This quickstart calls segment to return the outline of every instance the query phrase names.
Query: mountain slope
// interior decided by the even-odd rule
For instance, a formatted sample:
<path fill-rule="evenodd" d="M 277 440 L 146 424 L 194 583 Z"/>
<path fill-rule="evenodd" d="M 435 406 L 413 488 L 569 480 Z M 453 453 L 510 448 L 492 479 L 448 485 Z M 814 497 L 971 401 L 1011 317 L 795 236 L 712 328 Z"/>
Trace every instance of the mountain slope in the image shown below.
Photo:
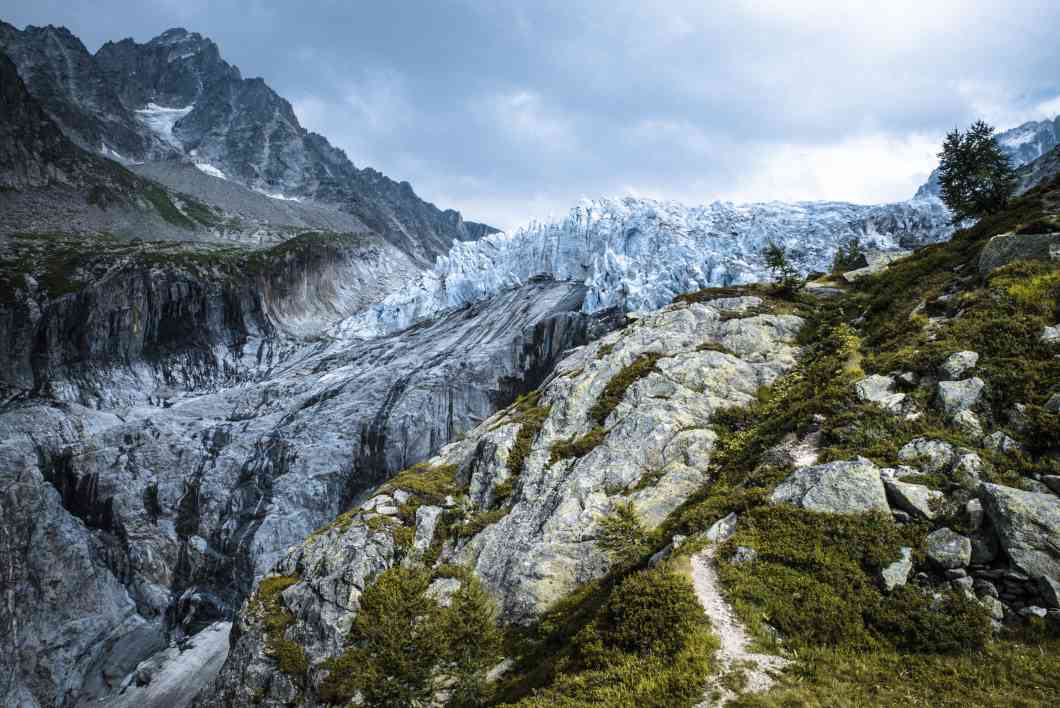
<path fill-rule="evenodd" d="M 276 198 L 307 200 L 331 204 L 347 212 L 426 266 L 454 242 L 471 240 L 496 230 L 473 222 L 465 223 L 458 211 L 441 210 L 419 198 L 407 182 L 396 182 L 370 168 L 358 169 L 323 137 L 303 129 L 289 104 L 260 78 L 244 79 L 239 70 L 223 60 L 216 43 L 177 27 L 142 45 L 130 39 L 105 44 L 93 57 L 67 29 L 51 27 L 19 29 L 0 23 L 0 49 L 9 52 L 32 93 L 67 134 L 81 146 L 128 163 L 180 157 L 206 170 Z"/>
<path fill-rule="evenodd" d="M 1060 268 L 1043 243 L 1060 247 L 1060 181 L 1035 188 L 947 243 L 930 245 L 825 299 L 804 292 L 788 299 L 764 285 L 693 292 L 564 357 L 539 389 L 494 415 L 431 458 L 377 487 L 283 555 L 235 619 L 232 650 L 217 680 L 199 697 L 198 706 L 335 705 L 385 695 L 391 686 L 417 687 L 444 704 L 457 680 L 477 685 L 481 704 L 510 706 L 713 705 L 721 695 L 741 694 L 740 705 L 1055 705 L 1060 693 L 1060 550 L 1060 401 L 1056 327 Z M 711 660 L 714 644 L 699 606 L 689 599 L 699 564 L 711 563 L 731 609 L 782 671 L 773 686 Z M 484 586 L 500 611 L 506 661 L 494 655 L 468 667 L 494 615 L 469 611 L 465 595 Z M 410 627 L 401 662 L 373 653 L 373 627 Z M 444 619 L 459 600 L 462 623 L 441 624 L 438 650 L 416 640 L 436 603 Z M 402 589 L 414 596 L 407 605 L 395 598 L 394 583 L 412 577 Z M 1016 260 L 999 265 L 999 251 Z"/>

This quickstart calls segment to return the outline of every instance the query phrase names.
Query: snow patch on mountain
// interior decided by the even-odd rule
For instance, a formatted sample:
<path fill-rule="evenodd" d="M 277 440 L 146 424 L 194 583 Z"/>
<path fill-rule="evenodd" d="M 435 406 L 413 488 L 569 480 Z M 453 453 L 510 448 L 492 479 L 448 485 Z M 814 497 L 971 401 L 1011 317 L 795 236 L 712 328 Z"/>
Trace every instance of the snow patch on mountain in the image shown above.
<path fill-rule="evenodd" d="M 631 311 L 657 309 L 682 293 L 709 287 L 760 281 L 770 278 L 761 251 L 770 240 L 784 246 L 801 273 L 828 269 L 838 247 L 857 237 L 866 248 L 888 251 L 944 240 L 952 233 L 947 210 L 936 198 L 879 206 L 863 206 L 837 202 L 731 204 L 725 201 L 692 208 L 675 202 L 628 198 L 584 201 L 558 223 L 535 222 L 512 233 L 497 233 L 472 242 L 458 242 L 417 280 L 375 306 L 334 326 L 335 336 L 374 337 L 400 329 L 449 309 L 461 307 L 540 275 L 582 282 L 589 288 L 583 309 L 590 312 L 617 305 Z"/>
<path fill-rule="evenodd" d="M 206 174 L 222 179 L 227 179 L 226 175 L 219 169 L 208 163 L 197 163 L 194 164 L 196 168 Z"/>
<path fill-rule="evenodd" d="M 281 193 L 272 192 L 256 187 L 252 190 L 267 197 L 278 200 L 286 201 L 301 202 L 303 198 L 297 197 L 287 196 Z"/>
<path fill-rule="evenodd" d="M 183 146 L 173 132 L 176 122 L 191 112 L 194 108 L 194 104 L 179 108 L 160 106 L 152 102 L 147 104 L 145 108 L 135 111 L 137 119 L 156 134 L 166 143 L 178 149 L 183 150 Z"/>

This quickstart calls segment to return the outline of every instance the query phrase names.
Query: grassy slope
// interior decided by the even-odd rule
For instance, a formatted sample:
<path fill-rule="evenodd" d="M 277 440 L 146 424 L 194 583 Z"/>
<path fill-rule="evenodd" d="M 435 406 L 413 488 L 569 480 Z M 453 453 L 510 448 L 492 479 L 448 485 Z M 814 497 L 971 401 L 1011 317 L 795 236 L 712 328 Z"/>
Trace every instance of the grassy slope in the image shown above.
<path fill-rule="evenodd" d="M 1040 408 L 1060 375 L 1056 350 L 1037 341 L 1043 327 L 1059 321 L 1060 267 L 1039 263 L 1015 263 L 983 279 L 977 272 L 978 255 L 988 238 L 1035 222 L 1060 223 L 1060 181 L 1015 200 L 1009 209 L 957 234 L 950 243 L 928 247 L 830 301 L 801 296 L 777 308 L 806 315 L 811 322 L 802 335 L 806 353 L 797 370 L 761 394 L 758 405 L 721 416 L 722 441 L 712 467 L 713 481 L 670 518 L 651 540 L 657 549 L 674 533 L 697 534 L 733 510 L 742 514 L 739 534 L 721 549 L 723 558 L 738 545 L 755 546 L 760 560 L 752 566 L 721 564 L 721 576 L 731 600 L 760 643 L 795 660 L 773 692 L 741 701 L 754 706 L 959 705 L 1060 705 L 1060 637 L 1055 626 L 1039 623 L 991 640 L 986 616 L 977 605 L 950 593 L 937 608 L 913 590 L 884 594 L 874 579 L 879 568 L 897 557 L 901 544 L 918 548 L 928 532 L 955 519 L 899 526 L 887 517 L 836 517 L 767 506 L 763 501 L 788 471 L 761 464 L 762 454 L 789 434 L 811 431 L 815 416 L 823 416 L 823 461 L 863 455 L 892 466 L 901 445 L 922 434 L 974 448 L 991 464 L 987 479 L 1015 486 L 1030 475 L 1056 471 L 1057 463 L 1040 454 L 1060 441 L 1056 419 Z M 618 686 L 607 698 L 619 705 L 689 705 L 689 696 L 667 693 L 664 681 L 649 698 L 618 677 L 657 674 L 659 679 L 693 667 L 638 661 L 587 668 L 580 659 L 604 610 L 623 578 L 645 564 L 644 559 L 569 596 L 536 624 L 511 637 L 510 651 L 519 659 L 500 690 L 500 702 L 590 704 L 595 696 L 583 686 L 605 680 Z M 930 411 L 918 421 L 904 421 L 855 400 L 853 383 L 866 374 L 901 370 L 930 375 L 949 353 L 966 349 L 980 352 L 979 373 L 990 384 L 987 429 L 1003 429 L 1025 445 L 1027 453 L 1004 456 L 986 450 Z M 1009 425 L 1008 413 L 1016 402 L 1026 405 L 1027 426 L 1020 432 Z M 728 288 L 683 296 L 685 302 L 743 293 Z M 927 393 L 911 391 L 926 406 Z"/>

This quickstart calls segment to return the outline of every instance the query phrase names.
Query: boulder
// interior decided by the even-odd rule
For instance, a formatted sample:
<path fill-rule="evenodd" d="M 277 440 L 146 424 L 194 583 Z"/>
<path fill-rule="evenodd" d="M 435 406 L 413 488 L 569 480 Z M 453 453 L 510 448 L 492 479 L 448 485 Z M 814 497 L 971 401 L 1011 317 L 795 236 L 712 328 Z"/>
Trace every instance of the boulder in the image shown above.
<path fill-rule="evenodd" d="M 789 503 L 812 511 L 836 513 L 858 513 L 872 511 L 890 512 L 883 483 L 878 469 L 871 461 L 864 458 L 848 461 L 838 461 L 799 469 L 778 485 L 770 498 L 771 503 Z"/>
<path fill-rule="evenodd" d="M 888 496 L 895 506 L 909 513 L 915 517 L 929 520 L 934 518 L 936 514 L 932 507 L 945 497 L 942 493 L 922 485 L 890 480 L 884 482 Z"/>
<path fill-rule="evenodd" d="M 1048 608 L 1060 608 L 1060 580 L 1047 576 L 1040 576 L 1038 580 L 1039 593 Z"/>
<path fill-rule="evenodd" d="M 998 598 L 990 595 L 985 595 L 979 598 L 980 603 L 985 607 L 990 614 L 993 620 L 999 622 L 1004 619 L 1004 606 Z"/>
<path fill-rule="evenodd" d="M 1058 495 L 1060 495 L 1060 476 L 1054 475 L 1043 475 L 1040 481 L 1053 492 Z"/>
<path fill-rule="evenodd" d="M 987 514 L 996 530 L 1002 547 L 1015 566 L 1031 577 L 1045 576 L 1060 580 L 1060 504 L 1055 495 L 1024 491 L 1000 485 L 985 483 L 981 485 L 981 497 Z"/>
<path fill-rule="evenodd" d="M 991 238 L 982 250 L 978 265 L 980 273 L 985 275 L 1003 266 L 1018 260 L 1055 261 L 1060 258 L 1060 233 L 1032 234 L 1007 233 Z"/>
<path fill-rule="evenodd" d="M 875 374 L 855 382 L 855 389 L 859 400 L 874 403 L 889 412 L 897 414 L 901 412 L 902 406 L 906 399 L 906 394 L 896 392 L 896 380 L 892 377 Z"/>
<path fill-rule="evenodd" d="M 720 543 L 729 539 L 736 532 L 737 518 L 737 514 L 733 512 L 713 524 L 708 530 L 705 535 L 708 541 L 715 543 Z"/>
<path fill-rule="evenodd" d="M 958 428 L 968 436 L 977 440 L 982 438 L 984 431 L 983 426 L 977 415 L 972 410 L 964 410 L 959 412 L 953 417 L 951 422 Z"/>
<path fill-rule="evenodd" d="M 939 382 L 937 391 L 939 401 L 944 413 L 948 416 L 954 416 L 962 411 L 969 410 L 979 402 L 985 387 L 985 382 L 977 376 L 973 378 L 956 381 L 947 381 Z"/>
<path fill-rule="evenodd" d="M 1060 392 L 1054 392 L 1045 403 L 1043 407 L 1048 413 L 1060 413 Z"/>
<path fill-rule="evenodd" d="M 934 565 L 943 570 L 964 567 L 968 565 L 971 559 L 972 547 L 970 539 L 953 531 L 949 528 L 943 527 L 932 532 L 926 539 L 926 553 L 928 558 Z"/>
<path fill-rule="evenodd" d="M 996 431 L 988 435 L 983 440 L 983 445 L 986 449 L 1007 454 L 1011 454 L 1022 450 L 1022 447 L 1012 438 L 1002 431 Z"/>
<path fill-rule="evenodd" d="M 425 505 L 417 508 L 415 516 L 416 522 L 413 546 L 417 553 L 421 554 L 427 551 L 432 542 L 437 523 L 443 512 L 442 507 Z"/>
<path fill-rule="evenodd" d="M 941 365 L 939 371 L 940 377 L 944 380 L 956 380 L 961 378 L 974 369 L 979 359 L 979 353 L 972 351 L 960 351 L 949 356 Z"/>
<path fill-rule="evenodd" d="M 901 557 L 896 561 L 881 570 L 880 575 L 885 590 L 890 591 L 897 587 L 905 585 L 913 566 L 912 557 L 912 549 L 908 547 L 902 547 L 900 550 Z"/>
<path fill-rule="evenodd" d="M 946 442 L 924 438 L 916 438 L 899 450 L 898 457 L 900 461 L 922 465 L 927 472 L 940 472 L 948 470 L 955 460 L 956 455 L 954 447 Z"/>
<path fill-rule="evenodd" d="M 1044 328 L 1040 336 L 1040 341 L 1044 343 L 1051 344 L 1060 343 L 1060 325 L 1048 326 Z"/>

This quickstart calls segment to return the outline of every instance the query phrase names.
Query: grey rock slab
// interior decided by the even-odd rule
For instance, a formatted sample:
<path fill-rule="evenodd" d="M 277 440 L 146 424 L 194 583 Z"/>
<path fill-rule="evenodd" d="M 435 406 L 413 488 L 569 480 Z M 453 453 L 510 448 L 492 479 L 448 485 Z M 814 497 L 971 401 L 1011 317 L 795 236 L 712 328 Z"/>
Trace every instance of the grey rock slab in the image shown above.
<path fill-rule="evenodd" d="M 985 387 L 985 382 L 979 377 L 972 378 L 956 381 L 945 381 L 939 382 L 937 390 L 939 402 L 944 413 L 951 417 L 963 411 L 969 410 L 978 404 Z"/>
<path fill-rule="evenodd" d="M 929 520 L 934 518 L 937 514 L 936 509 L 940 501 L 944 499 L 943 493 L 921 485 L 888 480 L 884 482 L 888 495 L 894 505 L 918 518 Z"/>
<path fill-rule="evenodd" d="M 1029 492 L 995 484 L 983 483 L 981 487 L 981 497 L 985 510 L 997 532 L 1002 547 L 1015 566 L 1032 577 L 1045 576 L 1060 580 L 1060 502 L 1055 495 Z"/>
<path fill-rule="evenodd" d="M 941 378 L 945 380 L 956 380 L 960 379 L 975 368 L 979 359 L 979 353 L 972 351 L 961 351 L 950 355 L 941 365 L 939 371 Z"/>
<path fill-rule="evenodd" d="M 928 559 L 939 568 L 945 570 L 965 567 L 971 562 L 972 545 L 970 539 L 944 527 L 931 532 L 925 540 L 925 548 Z"/>
<path fill-rule="evenodd" d="M 856 394 L 860 400 L 874 403 L 886 410 L 896 414 L 901 412 L 903 404 L 907 398 L 905 394 L 897 392 L 895 379 L 892 377 L 875 374 L 857 381 L 855 385 Z"/>
<path fill-rule="evenodd" d="M 839 461 L 799 469 L 778 485 L 770 497 L 770 503 L 790 503 L 812 511 L 836 513 L 858 513 L 872 511 L 890 512 L 885 490 L 878 468 L 870 461 L 864 458 L 848 461 Z"/>
<path fill-rule="evenodd" d="M 900 558 L 896 561 L 883 568 L 880 573 L 882 582 L 885 588 L 888 592 L 906 584 L 913 566 L 912 559 L 912 549 L 908 547 L 900 547 Z"/>
<path fill-rule="evenodd" d="M 443 508 L 436 506 L 423 505 L 416 509 L 416 522 L 413 546 L 418 553 L 423 553 L 427 551 L 432 542 L 439 518 L 443 513 Z"/>

